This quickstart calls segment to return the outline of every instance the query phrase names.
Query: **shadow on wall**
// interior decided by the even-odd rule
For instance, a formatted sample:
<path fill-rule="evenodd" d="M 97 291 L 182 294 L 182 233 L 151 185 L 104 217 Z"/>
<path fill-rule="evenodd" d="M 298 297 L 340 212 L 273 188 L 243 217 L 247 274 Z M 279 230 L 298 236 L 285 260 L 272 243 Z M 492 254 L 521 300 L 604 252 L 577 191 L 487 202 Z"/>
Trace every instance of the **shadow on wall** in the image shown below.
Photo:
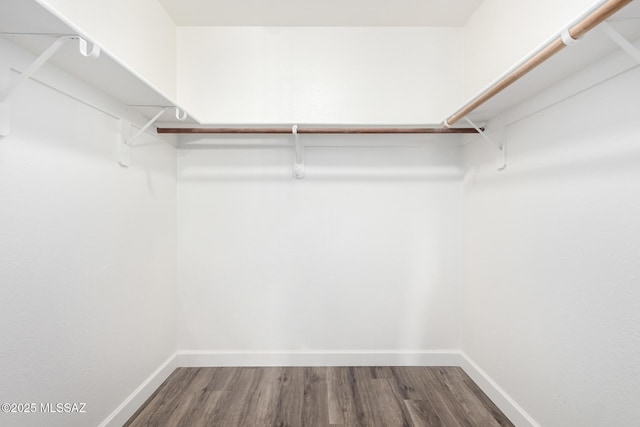
<path fill-rule="evenodd" d="M 304 135 L 304 151 L 306 174 L 305 180 L 368 181 L 442 181 L 462 179 L 461 149 L 458 138 L 449 135 L 440 137 L 413 135 L 394 136 L 382 135 L 320 136 L 316 135 Z M 182 145 L 179 151 L 178 179 L 188 181 L 266 181 L 282 181 L 293 180 L 292 173 L 294 154 L 291 137 L 278 135 L 269 137 L 246 137 L 192 138 Z"/>
<path fill-rule="evenodd" d="M 640 95 L 640 69 L 635 68 L 602 83 L 520 119 L 507 126 L 505 134 L 507 145 L 507 169 L 502 172 L 495 172 L 495 151 L 485 143 L 474 141 L 464 147 L 464 156 L 466 167 L 466 182 L 478 185 L 530 181 L 555 181 L 559 179 L 591 180 L 595 178 L 615 174 L 627 174 L 637 172 L 640 161 L 640 147 L 638 136 L 637 100 Z"/>
<path fill-rule="evenodd" d="M 640 162 L 640 146 L 635 138 L 631 137 L 635 132 L 630 128 L 619 128 L 620 132 L 587 132 L 564 139 L 538 131 L 534 134 L 518 131 L 513 133 L 508 143 L 507 159 L 508 165 L 504 171 L 496 172 L 494 151 L 487 147 L 467 147 L 465 156 L 475 156 L 474 164 L 466 169 L 465 183 L 480 185 L 520 185 L 524 182 L 536 182 L 566 180 L 590 180 L 598 176 L 607 176 L 613 174 L 636 173 Z"/>

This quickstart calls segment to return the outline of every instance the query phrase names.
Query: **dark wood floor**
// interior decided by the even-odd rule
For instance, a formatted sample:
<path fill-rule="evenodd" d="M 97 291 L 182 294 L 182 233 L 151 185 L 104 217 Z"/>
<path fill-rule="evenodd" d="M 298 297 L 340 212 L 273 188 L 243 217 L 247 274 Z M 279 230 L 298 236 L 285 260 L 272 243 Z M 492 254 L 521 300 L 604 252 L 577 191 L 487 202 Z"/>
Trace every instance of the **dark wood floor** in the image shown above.
<path fill-rule="evenodd" d="M 294 426 L 319 426 L 336 425 L 373 427 L 412 426 L 509 426 L 513 425 L 464 372 L 458 367 L 333 367 L 275 368 L 178 368 L 128 422 L 125 426 Z"/>

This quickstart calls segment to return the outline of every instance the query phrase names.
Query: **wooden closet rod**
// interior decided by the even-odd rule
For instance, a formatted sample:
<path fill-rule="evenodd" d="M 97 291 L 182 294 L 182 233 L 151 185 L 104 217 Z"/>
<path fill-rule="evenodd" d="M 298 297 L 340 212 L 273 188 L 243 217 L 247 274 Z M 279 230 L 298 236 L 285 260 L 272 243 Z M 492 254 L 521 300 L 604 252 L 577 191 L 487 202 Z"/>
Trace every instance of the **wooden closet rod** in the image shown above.
<path fill-rule="evenodd" d="M 563 49 L 566 46 L 561 35 L 527 60 L 484 91 L 452 115 L 445 120 L 445 126 L 452 126 L 479 107 L 548 59 Z M 633 0 L 609 0 L 595 10 L 580 22 L 576 24 L 567 31 L 570 37 L 576 40 L 580 38 L 599 24 L 631 2 Z"/>
<path fill-rule="evenodd" d="M 300 127 L 296 130 L 298 134 L 462 134 L 477 133 L 477 130 L 473 128 L 454 128 L 432 127 L 415 127 L 411 128 L 395 127 L 336 127 L 330 128 L 320 127 L 316 128 L 312 127 Z M 158 134 L 292 134 L 292 127 L 264 128 L 219 127 L 221 128 L 157 128 Z"/>

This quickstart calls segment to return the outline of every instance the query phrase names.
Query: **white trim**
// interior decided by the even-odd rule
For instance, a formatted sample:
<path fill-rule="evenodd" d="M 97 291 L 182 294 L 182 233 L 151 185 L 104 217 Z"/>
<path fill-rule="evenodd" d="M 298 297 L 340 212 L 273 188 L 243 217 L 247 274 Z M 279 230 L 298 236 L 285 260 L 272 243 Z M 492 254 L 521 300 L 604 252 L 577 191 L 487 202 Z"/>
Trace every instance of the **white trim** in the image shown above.
<path fill-rule="evenodd" d="M 460 353 L 461 364 L 459 365 L 467 374 L 510 420 L 514 424 L 519 427 L 540 427 L 540 425 L 513 399 L 483 370 L 468 356 L 464 353 Z"/>
<path fill-rule="evenodd" d="M 170 357 L 158 368 L 135 390 L 98 426 L 101 427 L 111 427 L 122 426 L 145 402 L 161 385 L 177 367 L 177 355 L 175 354 Z"/>
<path fill-rule="evenodd" d="M 177 353 L 177 365 L 181 367 L 198 367 L 213 366 L 217 367 L 268 366 L 460 366 L 463 361 L 462 355 L 458 350 L 407 351 L 379 350 L 381 351 L 300 351 L 284 352 L 226 351 L 181 351 Z"/>

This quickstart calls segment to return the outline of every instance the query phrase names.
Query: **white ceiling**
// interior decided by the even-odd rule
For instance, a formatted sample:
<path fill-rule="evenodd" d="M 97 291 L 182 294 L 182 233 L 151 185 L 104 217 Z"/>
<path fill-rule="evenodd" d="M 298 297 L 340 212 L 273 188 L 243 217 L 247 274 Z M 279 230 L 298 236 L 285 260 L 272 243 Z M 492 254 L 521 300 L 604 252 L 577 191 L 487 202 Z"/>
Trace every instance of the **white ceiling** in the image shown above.
<path fill-rule="evenodd" d="M 178 26 L 463 26 L 483 0 L 269 0 L 158 0 Z"/>

